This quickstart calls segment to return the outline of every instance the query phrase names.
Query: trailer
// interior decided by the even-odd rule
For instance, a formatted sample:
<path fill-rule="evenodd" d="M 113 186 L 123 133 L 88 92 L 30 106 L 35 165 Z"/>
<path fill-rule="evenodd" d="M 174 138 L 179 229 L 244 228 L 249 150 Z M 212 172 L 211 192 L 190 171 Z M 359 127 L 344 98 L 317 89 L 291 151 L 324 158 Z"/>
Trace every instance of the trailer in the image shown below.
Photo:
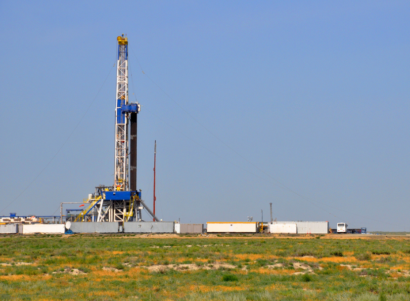
<path fill-rule="evenodd" d="M 204 224 L 195 224 L 189 223 L 187 224 L 178 224 L 179 226 L 179 232 L 176 233 L 187 234 L 202 234 L 204 231 Z M 177 223 L 176 225 L 175 224 L 177 230 Z"/>
<path fill-rule="evenodd" d="M 258 222 L 207 222 L 207 233 L 257 233 L 258 231 Z"/>
<path fill-rule="evenodd" d="M 0 226 L 0 234 L 17 234 L 19 229 L 18 226 L 18 224 L 3 224 L 1 225 Z"/>
<path fill-rule="evenodd" d="M 297 234 L 297 227 L 296 223 L 271 223 L 273 224 L 269 224 L 269 233 L 278 234 Z"/>
<path fill-rule="evenodd" d="M 271 222 L 269 225 L 269 232 L 277 234 L 325 234 L 329 233 L 329 225 L 328 221 L 278 221 L 276 222 Z"/>
<path fill-rule="evenodd" d="M 23 224 L 22 230 L 22 234 L 36 234 L 40 233 L 45 234 L 64 234 L 65 232 L 65 225 L 63 224 Z"/>

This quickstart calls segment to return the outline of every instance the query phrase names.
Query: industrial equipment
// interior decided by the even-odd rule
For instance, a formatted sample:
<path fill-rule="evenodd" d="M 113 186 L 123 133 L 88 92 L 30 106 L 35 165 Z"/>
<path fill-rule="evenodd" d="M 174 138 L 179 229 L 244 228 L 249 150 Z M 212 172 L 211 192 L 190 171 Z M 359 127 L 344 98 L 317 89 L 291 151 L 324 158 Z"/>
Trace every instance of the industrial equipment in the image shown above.
<path fill-rule="evenodd" d="M 114 181 L 113 186 L 99 186 L 95 188 L 95 192 L 88 197 L 85 208 L 76 218 L 74 222 L 90 221 L 101 222 L 119 222 L 142 221 L 142 209 L 146 209 L 153 218 L 154 222 L 159 220 L 141 198 L 141 190 L 137 191 L 137 115 L 140 111 L 140 103 L 129 103 L 128 94 L 128 38 L 123 35 L 117 37 L 118 46 L 117 75 L 115 109 L 115 147 L 114 170 Z"/>
<path fill-rule="evenodd" d="M 14 213 L 14 216 L 8 217 L 0 217 L 0 224 L 30 224 L 37 223 L 41 220 L 35 216 L 25 217 L 17 217 Z"/>

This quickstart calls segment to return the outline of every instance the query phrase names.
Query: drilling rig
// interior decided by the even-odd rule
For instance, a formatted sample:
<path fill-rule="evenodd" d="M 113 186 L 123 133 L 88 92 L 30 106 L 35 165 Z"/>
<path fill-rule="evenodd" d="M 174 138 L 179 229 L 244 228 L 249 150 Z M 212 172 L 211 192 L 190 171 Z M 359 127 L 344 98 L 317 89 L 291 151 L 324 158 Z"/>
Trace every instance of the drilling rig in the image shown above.
<path fill-rule="evenodd" d="M 137 116 L 140 111 L 140 105 L 138 102 L 130 103 L 128 96 L 128 38 L 123 35 L 117 37 L 118 47 L 117 72 L 115 110 L 115 148 L 114 171 L 114 182 L 113 186 L 106 186 L 102 185 L 95 188 L 95 192 L 89 195 L 85 203 L 89 206 L 77 216 L 76 221 L 109 222 L 120 222 L 142 221 L 142 209 L 146 209 L 155 222 L 159 220 L 141 198 L 141 190 L 137 190 Z"/>

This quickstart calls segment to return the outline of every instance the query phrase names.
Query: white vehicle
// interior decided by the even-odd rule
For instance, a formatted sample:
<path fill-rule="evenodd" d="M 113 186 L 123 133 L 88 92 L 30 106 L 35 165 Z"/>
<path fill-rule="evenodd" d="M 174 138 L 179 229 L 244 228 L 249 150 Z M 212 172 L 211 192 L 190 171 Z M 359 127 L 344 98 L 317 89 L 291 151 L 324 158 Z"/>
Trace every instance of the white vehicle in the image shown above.
<path fill-rule="evenodd" d="M 337 226 L 337 233 L 347 233 L 347 230 L 348 224 L 344 223 L 338 223 Z"/>

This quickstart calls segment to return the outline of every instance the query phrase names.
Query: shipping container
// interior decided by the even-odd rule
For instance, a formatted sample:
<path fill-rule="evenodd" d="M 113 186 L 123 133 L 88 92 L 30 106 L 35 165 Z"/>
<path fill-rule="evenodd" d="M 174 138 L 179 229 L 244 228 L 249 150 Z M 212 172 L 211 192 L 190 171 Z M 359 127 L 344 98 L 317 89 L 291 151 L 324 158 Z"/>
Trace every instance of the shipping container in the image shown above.
<path fill-rule="evenodd" d="M 257 222 L 207 222 L 207 233 L 256 233 L 257 231 Z"/>
<path fill-rule="evenodd" d="M 204 229 L 204 225 L 202 224 L 180 224 L 180 233 L 185 234 L 194 233 L 198 234 L 202 234 Z"/>
<path fill-rule="evenodd" d="M 174 226 L 175 232 L 175 233 L 179 234 L 180 232 L 180 225 L 177 221 Z"/>
<path fill-rule="evenodd" d="M 118 233 L 119 231 L 119 223 L 117 222 L 67 222 L 66 225 L 67 229 L 71 230 L 74 233 Z"/>
<path fill-rule="evenodd" d="M 167 222 L 161 221 L 163 222 L 125 222 L 124 225 L 124 232 L 127 233 L 174 233 L 174 222 Z"/>
<path fill-rule="evenodd" d="M 328 234 L 329 232 L 329 223 L 326 221 L 288 221 L 282 222 L 284 221 L 280 221 L 276 222 L 270 223 L 270 226 L 274 224 L 283 224 L 281 225 L 290 224 L 296 224 L 296 228 L 297 234 Z"/>
<path fill-rule="evenodd" d="M 63 224 L 33 224 L 29 225 L 23 225 L 23 234 L 33 234 L 37 233 L 52 234 L 64 234 L 65 232 L 65 225 Z"/>
<path fill-rule="evenodd" d="M 293 223 L 271 223 L 273 224 L 269 224 L 269 232 L 272 233 L 276 233 L 293 234 L 297 234 L 297 227 L 296 223 L 292 224 Z"/>
<path fill-rule="evenodd" d="M 14 234 L 18 233 L 18 224 L 8 224 L 4 225 L 0 225 L 0 234 Z"/>

